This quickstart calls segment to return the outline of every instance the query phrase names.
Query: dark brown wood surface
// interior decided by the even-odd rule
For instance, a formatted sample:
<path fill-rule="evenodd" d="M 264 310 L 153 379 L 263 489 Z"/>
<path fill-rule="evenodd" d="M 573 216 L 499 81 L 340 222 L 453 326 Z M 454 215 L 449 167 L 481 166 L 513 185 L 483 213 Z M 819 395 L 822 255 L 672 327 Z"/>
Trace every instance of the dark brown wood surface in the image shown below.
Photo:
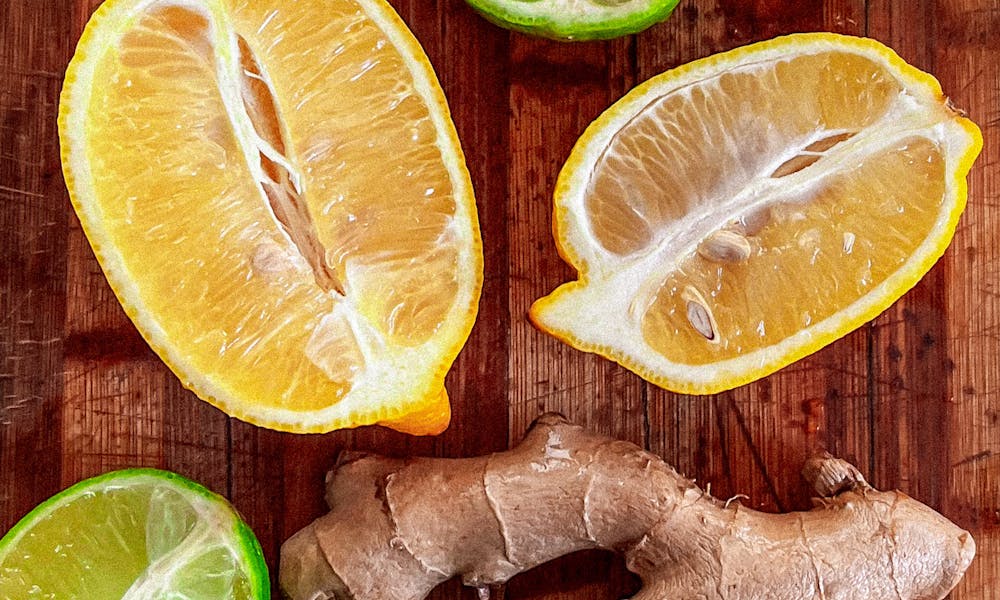
<path fill-rule="evenodd" d="M 275 577 L 279 543 L 323 512 L 322 480 L 338 451 L 349 447 L 397 455 L 466 456 L 504 449 L 543 410 L 557 410 L 592 428 L 638 443 L 658 453 L 722 498 L 745 493 L 748 505 L 770 511 L 808 508 L 810 493 L 798 475 L 803 460 L 820 448 L 854 461 L 876 486 L 902 489 L 972 531 L 980 550 L 953 600 L 1000 599 L 1000 129 L 1000 2 L 992 0 L 683 0 L 671 19 L 639 35 L 608 42 L 563 44 L 506 32 L 480 19 L 459 0 L 396 0 L 392 2 L 423 44 L 446 90 L 475 184 L 485 249 L 486 273 L 478 324 L 447 380 L 455 412 L 450 430 L 437 438 L 412 438 L 375 427 L 314 437 L 275 433 L 229 418 L 183 389 L 141 339 L 113 297 L 73 214 L 61 176 L 56 127 L 57 100 L 65 67 L 96 0 L 4 0 L 0 10 L 0 533 L 46 497 L 83 478 L 121 467 L 152 466 L 178 471 L 229 497 L 257 533 Z M 551 192 L 557 172 L 578 135 L 593 118 L 636 83 L 689 60 L 784 33 L 821 30 L 871 36 L 891 45 L 908 61 L 938 76 L 946 93 L 982 127 L 986 145 L 970 176 L 970 202 L 950 250 L 921 283 L 882 316 L 827 348 L 763 380 L 724 394 L 696 398 L 664 392 L 604 359 L 574 350 L 534 329 L 524 317 L 530 303 L 573 275 L 556 254 L 550 231 Z M 614 599 L 635 591 L 637 583 L 611 554 L 587 553 L 566 558 L 517 577 L 500 592 L 513 599 Z M 434 598 L 474 598 L 453 581 L 435 592 Z"/>

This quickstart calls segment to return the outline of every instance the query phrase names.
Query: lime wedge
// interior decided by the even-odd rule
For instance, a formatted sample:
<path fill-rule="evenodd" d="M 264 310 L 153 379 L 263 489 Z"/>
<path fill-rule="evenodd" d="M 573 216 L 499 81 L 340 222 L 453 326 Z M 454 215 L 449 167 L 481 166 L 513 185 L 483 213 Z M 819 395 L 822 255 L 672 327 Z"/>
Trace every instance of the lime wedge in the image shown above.
<path fill-rule="evenodd" d="M 580 40 L 609 39 L 639 32 L 667 18 L 680 0 L 465 0 L 488 20 L 502 27 L 538 36 L 567 41 Z"/>
<path fill-rule="evenodd" d="M 267 569 L 258 540 L 226 500 L 198 484 L 172 473 L 151 469 L 129 469 L 87 479 L 50 498 L 25 516 L 0 541 L 0 598 L 63 600 L 67 599 L 112 600 L 168 600 L 267 599 L 270 595 Z"/>

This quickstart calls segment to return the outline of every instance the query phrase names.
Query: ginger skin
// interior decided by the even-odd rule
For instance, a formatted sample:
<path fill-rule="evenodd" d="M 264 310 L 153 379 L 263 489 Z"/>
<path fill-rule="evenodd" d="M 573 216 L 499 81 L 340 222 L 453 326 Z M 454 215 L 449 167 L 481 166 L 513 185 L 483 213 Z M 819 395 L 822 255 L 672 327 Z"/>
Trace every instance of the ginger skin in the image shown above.
<path fill-rule="evenodd" d="M 459 575 L 465 584 L 485 590 L 537 565 L 577 550 L 601 548 L 625 553 L 627 567 L 642 578 L 643 586 L 632 600 L 805 600 L 930 600 L 943 598 L 958 582 L 976 552 L 972 536 L 931 509 L 901 493 L 872 490 L 853 466 L 828 456 L 810 461 L 804 474 L 824 497 L 812 511 L 781 514 L 764 513 L 712 498 L 657 457 L 632 444 L 590 433 L 555 414 L 540 416 L 520 445 L 506 452 L 470 459 L 421 458 L 406 460 L 354 455 L 343 458 L 328 478 L 327 500 L 332 510 L 290 538 L 281 549 L 280 587 L 293 600 L 422 600 L 440 583 Z"/>

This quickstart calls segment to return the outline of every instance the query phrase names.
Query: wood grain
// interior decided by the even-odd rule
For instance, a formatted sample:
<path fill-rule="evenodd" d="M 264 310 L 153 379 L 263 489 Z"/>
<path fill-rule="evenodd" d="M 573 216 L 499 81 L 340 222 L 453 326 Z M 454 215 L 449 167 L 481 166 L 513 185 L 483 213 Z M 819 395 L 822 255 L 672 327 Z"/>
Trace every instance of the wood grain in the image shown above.
<path fill-rule="evenodd" d="M 63 68 L 71 50 L 69 1 L 35 5 L 29 0 L 15 0 L 0 22 L 0 163 L 0 367 L 0 529 L 5 530 L 41 499 L 59 490 L 62 457 L 61 414 L 64 401 L 61 375 L 63 368 L 62 346 L 66 306 L 67 231 L 72 218 L 67 208 L 60 171 L 55 116 Z"/>
<path fill-rule="evenodd" d="M 453 426 L 437 438 L 413 438 L 376 427 L 305 437 L 264 430 L 229 418 L 186 391 L 143 342 L 113 297 L 74 216 L 61 178 L 55 116 L 63 71 L 96 0 L 8 0 L 0 16 L 0 522 L 4 532 L 34 505 L 74 481 L 114 468 L 145 465 L 176 470 L 229 497 L 255 529 L 275 576 L 280 542 L 323 512 L 322 480 L 340 450 L 354 447 L 395 455 L 466 456 L 505 449 L 543 410 L 560 410 L 579 422 L 652 449 L 721 496 L 747 495 L 745 503 L 768 511 L 808 507 L 809 492 L 797 473 L 806 456 L 822 448 L 851 460 L 878 486 L 897 487 L 936 508 L 973 532 L 980 552 L 952 599 L 1000 599 L 1000 238 L 995 233 L 1000 217 L 1000 7 L 995 0 L 683 0 L 670 19 L 638 35 L 607 42 L 564 44 L 506 32 L 482 20 L 459 0 L 391 0 L 426 49 L 450 102 L 476 191 L 487 268 L 478 322 L 446 382 L 453 401 Z M 986 145 L 970 176 L 969 204 L 948 253 L 915 288 L 880 317 L 817 353 L 759 382 L 707 398 L 671 394 L 596 356 L 581 353 L 537 331 L 525 317 L 530 303 L 574 275 L 557 255 L 551 236 L 551 194 L 559 169 L 585 125 L 635 84 L 674 66 L 726 49 L 790 32 L 819 30 L 871 36 L 893 46 L 906 60 L 937 75 L 946 93 L 982 127 Z M 513 579 L 496 596 L 537 600 L 618 598 L 635 591 L 637 583 L 615 556 L 598 552 L 570 556 Z M 433 593 L 438 600 L 476 597 L 452 581 Z"/>

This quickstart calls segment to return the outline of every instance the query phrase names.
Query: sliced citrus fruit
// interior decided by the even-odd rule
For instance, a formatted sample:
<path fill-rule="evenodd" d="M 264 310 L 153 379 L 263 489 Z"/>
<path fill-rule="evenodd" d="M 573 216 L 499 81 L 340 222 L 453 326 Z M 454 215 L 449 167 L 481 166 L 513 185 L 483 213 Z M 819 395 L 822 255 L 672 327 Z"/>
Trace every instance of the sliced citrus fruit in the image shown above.
<path fill-rule="evenodd" d="M 468 4 L 488 20 L 502 27 L 533 35 L 567 41 L 579 41 L 614 38 L 639 32 L 667 18 L 680 0 L 467 0 Z"/>
<path fill-rule="evenodd" d="M 86 234 L 116 294 L 148 342 L 190 389 L 232 415 L 266 427 L 308 433 L 381 422 L 410 433 L 439 433 L 449 422 L 444 376 L 468 336 L 476 314 L 482 278 L 482 252 L 471 182 L 445 99 L 425 54 L 400 18 L 383 0 L 260 0 L 108 0 L 91 18 L 69 67 L 60 106 L 60 132 L 66 183 Z"/>
<path fill-rule="evenodd" d="M 270 595 L 268 572 L 258 540 L 225 499 L 198 484 L 172 473 L 151 469 L 128 469 L 85 480 L 48 499 L 19 521 L 0 541 L 0 597 L 27 600 L 111 599 L 145 600 L 161 598 L 212 600 L 268 599 Z"/>
<path fill-rule="evenodd" d="M 576 347 L 611 358 L 661 387 L 688 393 L 713 393 L 757 379 L 823 346 L 877 315 L 917 282 L 947 247 L 966 201 L 966 175 L 983 144 L 978 128 L 951 108 L 934 78 L 904 63 L 894 52 L 875 41 L 831 34 L 799 34 L 741 48 L 677 68 L 643 83 L 599 117 L 578 141 L 560 175 L 555 190 L 554 233 L 561 255 L 578 270 L 579 278 L 533 304 L 530 317 L 542 329 Z"/>

